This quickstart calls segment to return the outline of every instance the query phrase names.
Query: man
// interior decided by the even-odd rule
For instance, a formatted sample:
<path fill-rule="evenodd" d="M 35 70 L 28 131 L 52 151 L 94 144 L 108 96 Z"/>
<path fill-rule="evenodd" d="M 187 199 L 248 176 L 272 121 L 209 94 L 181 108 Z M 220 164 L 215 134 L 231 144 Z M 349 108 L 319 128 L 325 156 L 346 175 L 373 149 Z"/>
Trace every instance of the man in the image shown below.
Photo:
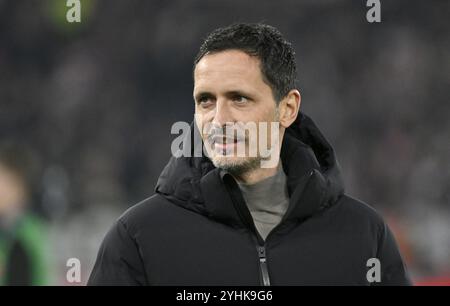
<path fill-rule="evenodd" d="M 410 281 L 392 234 L 380 216 L 369 206 L 344 194 L 342 181 L 334 151 L 310 118 L 300 112 L 301 95 L 295 86 L 296 68 L 292 47 L 275 28 L 261 24 L 236 24 L 212 32 L 203 43 L 194 65 L 194 95 L 196 116 L 189 140 L 200 134 L 208 156 L 173 156 L 160 176 L 153 196 L 128 210 L 117 221 L 104 239 L 88 284 L 95 285 L 366 285 L 372 284 L 395 285 L 409 285 Z M 239 136 L 228 132 L 230 128 L 239 131 L 243 124 L 257 123 L 257 140 L 247 131 Z M 265 140 L 277 158 L 274 163 L 267 163 L 271 156 L 262 154 L 261 140 Z M 257 155 L 237 155 L 236 150 L 240 145 L 247 152 L 258 146 Z M 260 124 L 276 122 L 277 126 Z"/>
<path fill-rule="evenodd" d="M 30 202 L 34 183 L 33 176 L 34 163 L 32 154 L 24 147 L 11 143 L 0 143 L 0 286 L 7 285 L 48 285 L 48 271 L 47 244 L 45 223 L 37 216 L 31 212 Z"/>

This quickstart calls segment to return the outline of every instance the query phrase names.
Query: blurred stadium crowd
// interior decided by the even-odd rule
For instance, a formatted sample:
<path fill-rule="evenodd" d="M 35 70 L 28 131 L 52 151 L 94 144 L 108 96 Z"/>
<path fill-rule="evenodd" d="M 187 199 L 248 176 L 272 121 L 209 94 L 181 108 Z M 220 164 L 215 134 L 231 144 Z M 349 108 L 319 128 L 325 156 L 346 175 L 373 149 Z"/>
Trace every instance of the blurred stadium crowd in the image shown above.
<path fill-rule="evenodd" d="M 448 17 L 450 1 L 382 1 L 382 23 L 374 24 L 367 23 L 365 1 L 199 1 L 132 0 L 128 1 L 82 0 L 82 23 L 69 25 L 65 19 L 65 0 L 0 0 L 0 185 L 0 260 L 0 282 L 66 285 L 66 260 L 72 257 L 80 258 L 82 265 L 82 282 L 86 281 L 100 242 L 109 226 L 126 208 L 152 194 L 158 175 L 170 156 L 171 126 L 176 121 L 191 121 L 193 116 L 192 83 L 192 63 L 201 41 L 211 29 L 238 21 L 267 23 L 276 26 L 294 46 L 297 56 L 303 111 L 312 117 L 335 147 L 345 178 L 347 192 L 373 206 L 383 214 L 394 231 L 415 282 L 425 284 L 450 282 L 450 56 L 450 23 Z M 8 274 L 19 276 L 27 271 L 11 272 L 16 268 L 25 269 L 17 253 L 32 267 L 24 279 L 7 278 Z M 11 215 L 20 215 L 23 222 L 17 227 L 9 227 Z M 11 207 L 19 202 L 26 202 L 27 206 Z"/>

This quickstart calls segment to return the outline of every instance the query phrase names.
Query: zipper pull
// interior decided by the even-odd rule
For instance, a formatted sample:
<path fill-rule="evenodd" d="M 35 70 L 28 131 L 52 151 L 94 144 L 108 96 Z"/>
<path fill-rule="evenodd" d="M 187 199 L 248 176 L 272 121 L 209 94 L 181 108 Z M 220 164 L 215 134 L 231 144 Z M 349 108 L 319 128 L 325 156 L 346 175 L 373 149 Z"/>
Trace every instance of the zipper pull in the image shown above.
<path fill-rule="evenodd" d="M 266 252 L 265 246 L 258 246 L 258 250 L 259 262 L 260 270 L 264 286 L 270 286 L 270 279 L 267 267 L 267 263 Z"/>

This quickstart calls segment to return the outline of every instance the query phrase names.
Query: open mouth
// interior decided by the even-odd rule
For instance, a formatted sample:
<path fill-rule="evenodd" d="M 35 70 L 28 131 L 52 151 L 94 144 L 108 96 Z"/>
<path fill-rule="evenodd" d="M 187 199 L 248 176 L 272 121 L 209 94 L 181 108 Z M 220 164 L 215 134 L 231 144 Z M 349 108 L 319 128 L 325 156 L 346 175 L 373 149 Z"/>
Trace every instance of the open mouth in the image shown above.
<path fill-rule="evenodd" d="M 230 138 L 222 136 L 215 136 L 210 139 L 210 142 L 213 149 L 219 153 L 225 154 L 229 154 L 233 152 L 234 152 L 235 145 L 236 146 L 244 140 L 242 139 L 234 138 Z"/>
<path fill-rule="evenodd" d="M 217 144 L 217 143 L 221 144 L 236 143 L 243 140 L 244 139 L 234 137 L 230 137 L 218 135 L 216 135 L 210 138 L 212 143 Z"/>

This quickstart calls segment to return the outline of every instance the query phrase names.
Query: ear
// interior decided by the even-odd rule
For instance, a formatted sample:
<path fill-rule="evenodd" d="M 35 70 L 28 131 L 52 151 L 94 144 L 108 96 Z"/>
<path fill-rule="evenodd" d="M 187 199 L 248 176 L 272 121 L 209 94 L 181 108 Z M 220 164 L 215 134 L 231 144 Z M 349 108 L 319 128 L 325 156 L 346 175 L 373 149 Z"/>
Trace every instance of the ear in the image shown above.
<path fill-rule="evenodd" d="M 301 95 L 299 91 L 293 88 L 280 102 L 279 107 L 279 122 L 282 127 L 287 128 L 296 120 L 298 113 L 300 109 L 301 101 Z"/>

